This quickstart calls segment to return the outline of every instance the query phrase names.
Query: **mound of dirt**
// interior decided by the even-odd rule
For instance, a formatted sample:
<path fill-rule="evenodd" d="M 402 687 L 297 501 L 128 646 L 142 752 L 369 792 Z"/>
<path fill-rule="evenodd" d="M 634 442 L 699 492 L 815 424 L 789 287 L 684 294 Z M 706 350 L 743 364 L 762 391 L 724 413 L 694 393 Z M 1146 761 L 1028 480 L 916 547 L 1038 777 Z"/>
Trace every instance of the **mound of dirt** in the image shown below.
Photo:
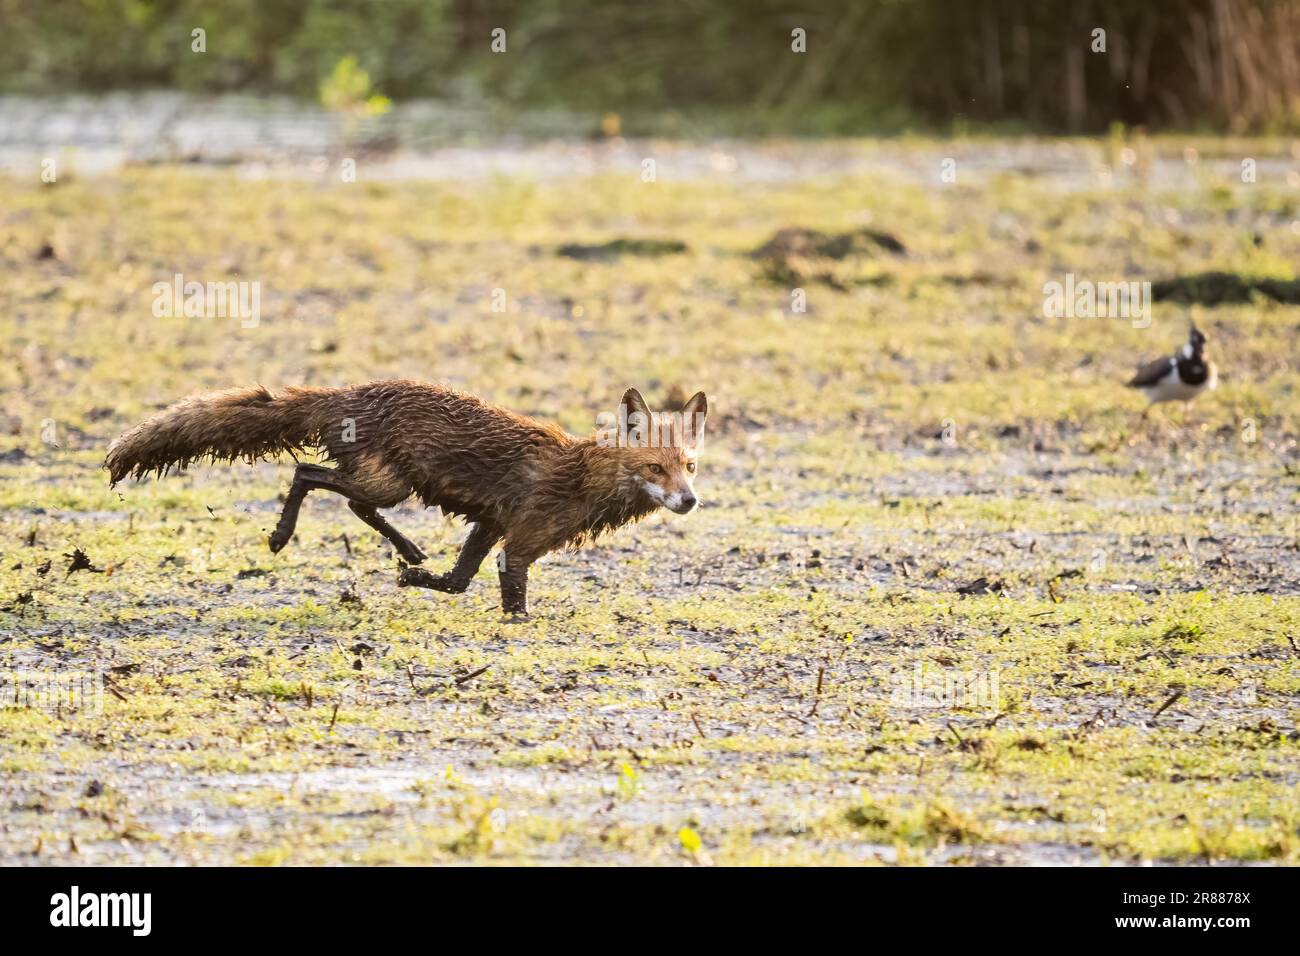
<path fill-rule="evenodd" d="M 907 254 L 902 242 L 891 234 L 869 229 L 861 229 L 835 234 L 827 234 L 814 229 L 799 227 L 787 227 L 777 231 L 769 240 L 751 254 L 758 259 L 784 259 L 792 255 L 808 258 L 823 258 L 841 260 L 851 255 L 869 255 L 881 250 L 896 255 Z"/>
<path fill-rule="evenodd" d="M 848 288 L 845 280 L 831 263 L 849 259 L 873 256 L 882 251 L 894 255 L 906 255 L 905 245 L 893 235 L 868 228 L 833 234 L 829 234 L 805 227 L 786 227 L 778 231 L 766 242 L 750 254 L 762 264 L 762 278 L 777 285 L 801 285 L 816 281 L 842 291 Z"/>
<path fill-rule="evenodd" d="M 1248 277 L 1228 272 L 1207 272 L 1189 276 L 1177 277 L 1153 283 L 1152 290 L 1154 300 L 1213 306 L 1221 304 L 1248 303 L 1256 292 L 1283 304 L 1300 304 L 1300 281 Z"/>

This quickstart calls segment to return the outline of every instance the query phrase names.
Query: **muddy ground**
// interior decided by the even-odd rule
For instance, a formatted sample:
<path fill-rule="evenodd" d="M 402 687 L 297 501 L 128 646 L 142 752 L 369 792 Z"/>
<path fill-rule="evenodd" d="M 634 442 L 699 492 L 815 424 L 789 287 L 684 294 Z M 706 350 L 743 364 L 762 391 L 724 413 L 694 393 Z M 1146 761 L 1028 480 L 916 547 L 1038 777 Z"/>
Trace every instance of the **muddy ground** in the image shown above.
<path fill-rule="evenodd" d="M 250 176 L 246 167 L 127 165 L 107 174 L 0 178 L 0 691 L 0 859 L 7 863 L 1045 863 L 1295 863 L 1300 856 L 1300 531 L 1296 517 L 1300 311 L 1266 299 L 1218 306 L 1156 302 L 1148 318 L 1044 315 L 1046 281 L 1158 280 L 1212 269 L 1289 279 L 1300 256 L 1300 219 L 1290 143 L 1251 143 L 1270 173 L 1251 185 L 1232 180 L 1235 152 L 1201 164 L 1180 141 L 1134 143 L 1160 164 L 1190 166 L 1174 188 L 1138 175 L 977 162 L 941 182 L 933 143 L 917 149 L 914 175 L 858 162 L 755 182 L 746 157 L 644 182 L 638 164 L 474 179 L 342 181 L 333 170 Z M 491 562 L 462 597 L 396 588 L 396 557 L 336 499 L 309 497 L 292 544 L 275 557 L 265 547 L 293 463 L 212 467 L 111 491 L 99 466 L 108 441 L 142 417 L 191 391 L 243 382 L 328 384 L 406 376 L 445 382 L 584 433 L 630 384 L 658 406 L 705 388 L 711 411 L 694 515 L 656 516 L 581 553 L 553 555 L 532 572 L 533 620 L 503 621 Z M 1222 385 L 1192 405 L 1153 410 L 1122 384 L 1139 361 L 1173 351 L 1193 319 L 1208 335 Z M 260 318 L 155 316 L 153 285 L 179 274 L 202 281 L 259 281 Z M 888 232 L 900 249 L 872 243 L 755 257 L 780 228 Z M 408 504 L 391 517 L 440 567 L 450 562 L 464 529 Z M 679 252 L 571 258 L 560 247 L 626 239 L 685 243 Z M 1128 144 L 1073 142 L 1060 155 L 1101 157 Z"/>

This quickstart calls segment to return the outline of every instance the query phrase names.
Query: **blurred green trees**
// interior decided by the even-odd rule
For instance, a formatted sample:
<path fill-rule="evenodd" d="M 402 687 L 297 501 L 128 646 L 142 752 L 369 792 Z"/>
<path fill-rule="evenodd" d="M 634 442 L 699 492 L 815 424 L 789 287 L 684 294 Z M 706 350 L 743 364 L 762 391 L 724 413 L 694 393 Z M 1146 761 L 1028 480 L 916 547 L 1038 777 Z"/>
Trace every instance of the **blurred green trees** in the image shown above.
<path fill-rule="evenodd" d="M 290 94 L 312 99 L 340 61 L 351 55 L 380 92 L 397 99 L 478 94 L 516 106 L 556 106 L 621 113 L 730 111 L 751 116 L 758 127 L 813 113 L 845 131 L 910 123 L 1009 122 L 1050 130 L 1104 130 L 1113 122 L 1244 130 L 1300 127 L 1300 0 L 763 0 L 620 2 L 585 0 L 0 0 L 0 90 L 34 92 L 155 87 Z M 507 30 L 508 53 L 490 52 L 491 31 Z M 792 52 L 792 30 L 806 31 L 807 53 Z M 206 30 L 206 53 L 192 52 L 191 32 Z"/>

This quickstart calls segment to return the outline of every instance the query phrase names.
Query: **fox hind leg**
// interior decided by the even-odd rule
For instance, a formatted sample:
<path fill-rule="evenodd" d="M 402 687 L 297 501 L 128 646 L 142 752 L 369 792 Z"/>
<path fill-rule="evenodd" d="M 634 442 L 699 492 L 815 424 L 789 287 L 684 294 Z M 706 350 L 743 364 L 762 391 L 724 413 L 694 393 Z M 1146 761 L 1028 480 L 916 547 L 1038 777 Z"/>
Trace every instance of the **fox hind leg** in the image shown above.
<path fill-rule="evenodd" d="M 382 516 L 378 514 L 375 507 L 355 500 L 348 500 L 349 508 L 364 522 L 390 541 L 401 557 L 410 564 L 419 564 L 426 559 L 425 553 L 393 526 Z"/>
<path fill-rule="evenodd" d="M 293 535 L 302 503 L 308 493 L 312 490 L 329 486 L 321 483 L 335 474 L 332 470 L 317 465 L 299 464 L 297 468 L 276 527 L 269 538 L 269 547 L 273 554 L 283 549 Z"/>
<path fill-rule="evenodd" d="M 398 584 L 403 587 L 414 586 L 451 593 L 461 593 L 466 590 L 487 555 L 502 536 L 502 532 L 490 522 L 481 521 L 474 524 L 451 571 L 438 575 L 434 575 L 425 570 L 417 568 L 405 568 L 400 574 Z"/>
<path fill-rule="evenodd" d="M 294 532 L 302 502 L 311 490 L 330 490 L 349 499 L 349 507 L 360 519 L 389 540 L 404 559 L 411 563 L 418 563 L 426 558 L 424 553 L 377 512 L 377 508 L 395 504 L 405 497 L 401 489 L 384 488 L 378 496 L 375 490 L 349 476 L 319 465 L 300 464 L 297 468 L 278 523 L 269 540 L 270 551 L 277 554 L 287 544 Z"/>

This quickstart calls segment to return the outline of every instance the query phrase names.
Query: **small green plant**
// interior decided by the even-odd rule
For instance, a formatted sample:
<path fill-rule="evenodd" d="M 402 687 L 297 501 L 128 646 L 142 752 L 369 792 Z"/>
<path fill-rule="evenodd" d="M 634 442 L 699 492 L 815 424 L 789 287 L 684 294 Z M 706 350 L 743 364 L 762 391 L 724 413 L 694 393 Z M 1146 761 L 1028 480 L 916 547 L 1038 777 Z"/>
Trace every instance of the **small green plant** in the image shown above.
<path fill-rule="evenodd" d="M 863 802 L 848 809 L 845 813 L 845 821 L 855 827 L 876 832 L 888 832 L 891 828 L 891 821 L 889 815 L 885 809 L 864 798 Z"/>
<path fill-rule="evenodd" d="M 623 764 L 617 782 L 617 794 L 620 799 L 630 801 L 640 794 L 643 788 L 640 773 L 628 764 Z"/>
<path fill-rule="evenodd" d="M 927 847 L 942 844 L 973 844 L 986 841 L 988 837 L 981 829 L 973 817 L 959 811 L 945 803 L 935 802 L 905 810 L 888 808 L 878 804 L 864 796 L 861 802 L 847 809 L 844 814 L 845 821 L 863 832 L 867 838 L 874 841 Z"/>
<path fill-rule="evenodd" d="M 350 138 L 361 119 L 387 114 L 391 109 L 391 100 L 386 96 L 372 92 L 370 74 L 360 66 L 354 56 L 348 55 L 339 60 L 328 77 L 321 82 L 319 89 L 320 101 L 325 108 L 342 116 L 344 121 L 346 135 Z"/>
<path fill-rule="evenodd" d="M 1204 629 L 1200 624 L 1180 621 L 1172 625 L 1163 632 L 1161 639 L 1171 641 L 1196 641 L 1204 637 Z"/>
<path fill-rule="evenodd" d="M 682 827 L 678 833 L 678 839 L 681 846 L 686 852 L 694 856 L 699 854 L 703 846 L 701 838 L 696 831 L 689 827 Z"/>
<path fill-rule="evenodd" d="M 456 818 L 467 827 L 459 836 L 446 845 L 446 849 L 455 854 L 463 856 L 471 856 L 479 854 L 490 854 L 496 845 L 496 833 L 500 816 L 499 810 L 499 798 L 495 796 L 486 800 L 472 793 L 464 800 L 459 802 L 455 809 Z"/>

